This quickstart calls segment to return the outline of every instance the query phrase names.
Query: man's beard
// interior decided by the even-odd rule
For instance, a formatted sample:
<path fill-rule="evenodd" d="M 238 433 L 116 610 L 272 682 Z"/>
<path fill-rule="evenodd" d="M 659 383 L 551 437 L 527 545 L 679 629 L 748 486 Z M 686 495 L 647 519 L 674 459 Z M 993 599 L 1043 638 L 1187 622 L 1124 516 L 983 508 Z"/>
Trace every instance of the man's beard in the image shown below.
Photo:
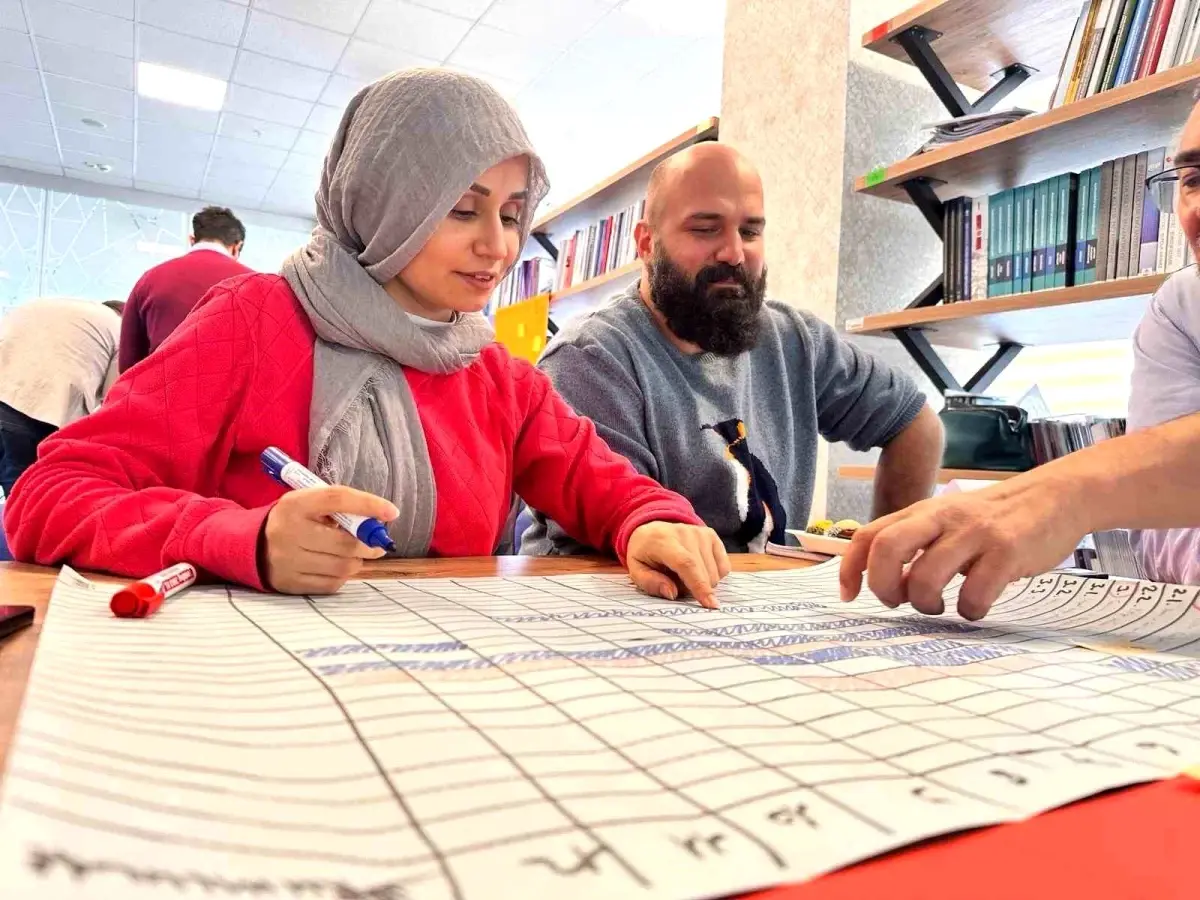
<path fill-rule="evenodd" d="M 733 356 L 752 349 L 756 344 L 761 328 L 760 312 L 765 298 L 766 269 L 755 282 L 744 267 L 718 263 L 703 268 L 692 279 L 656 246 L 648 267 L 651 298 L 670 330 L 680 339 L 696 345 L 704 351 L 726 356 Z M 737 285 L 717 285 L 728 278 Z"/>

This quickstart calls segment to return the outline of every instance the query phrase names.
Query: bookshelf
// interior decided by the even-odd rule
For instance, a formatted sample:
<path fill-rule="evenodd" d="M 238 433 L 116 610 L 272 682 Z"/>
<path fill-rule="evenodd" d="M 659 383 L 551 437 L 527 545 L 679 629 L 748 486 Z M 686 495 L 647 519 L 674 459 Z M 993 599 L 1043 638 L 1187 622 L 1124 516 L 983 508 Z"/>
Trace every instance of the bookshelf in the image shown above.
<path fill-rule="evenodd" d="M 641 261 L 635 261 L 618 268 L 551 294 L 551 305 L 557 303 L 580 294 L 583 294 L 611 283 L 628 277 L 640 271 L 641 267 Z"/>
<path fill-rule="evenodd" d="M 849 333 L 884 335 L 903 329 L 917 328 L 932 345 L 976 350 L 1007 343 L 1029 346 L 1113 340 L 1129 337 L 1142 315 L 1150 297 L 1169 276 L 1159 274 L 1097 282 L 1085 285 L 898 311 L 848 321 L 844 326 Z"/>
<path fill-rule="evenodd" d="M 1156 146 L 1168 145 L 1194 105 L 1193 93 L 1200 84 L 1200 59 L 1134 82 L 967 139 L 953 145 L 882 166 L 855 181 L 856 192 L 908 203 L 912 198 L 902 185 L 917 179 L 928 179 L 942 197 L 976 196 L 1035 181 L 1078 167 Z"/>
<path fill-rule="evenodd" d="M 1079 13 L 1079 3 L 1056 0 L 925 0 L 867 32 L 862 39 L 863 47 L 894 59 L 911 62 L 910 57 L 895 39 L 910 28 L 919 27 L 942 35 L 936 42 L 937 52 L 948 73 L 958 83 L 980 90 L 993 86 L 995 73 L 1019 63 L 1036 70 L 1036 78 L 1054 78 L 1070 41 L 1072 28 Z"/>
<path fill-rule="evenodd" d="M 1003 481 L 1023 473 L 998 471 L 961 469 L 940 469 L 937 478 L 938 484 L 946 484 L 954 480 L 974 480 Z M 870 481 L 874 479 L 876 469 L 875 465 L 845 465 L 839 467 L 838 472 L 839 477 L 849 480 Z"/>

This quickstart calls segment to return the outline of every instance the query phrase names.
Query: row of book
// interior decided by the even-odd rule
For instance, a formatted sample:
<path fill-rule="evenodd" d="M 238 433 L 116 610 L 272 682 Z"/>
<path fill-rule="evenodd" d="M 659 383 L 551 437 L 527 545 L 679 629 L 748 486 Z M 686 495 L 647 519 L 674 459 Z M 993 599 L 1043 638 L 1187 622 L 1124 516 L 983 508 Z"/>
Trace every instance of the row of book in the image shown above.
<path fill-rule="evenodd" d="M 1052 106 L 1056 107 L 1079 100 L 1191 61 L 1200 49 L 1200 0 L 1085 0 L 1061 68 Z"/>
<path fill-rule="evenodd" d="M 633 234 L 634 227 L 644 214 L 645 200 L 641 199 L 617 213 L 574 233 L 559 250 L 558 274 L 553 290 L 559 291 L 599 276 L 633 262 L 637 258 Z"/>
<path fill-rule="evenodd" d="M 1164 147 L 1105 162 L 1081 173 L 1066 173 L 1040 182 L 974 198 L 961 197 L 947 202 L 944 209 L 944 302 L 955 302 L 1085 284 L 1132 276 L 1174 272 L 1193 262 L 1191 250 L 1173 211 L 1160 211 L 1145 190 L 1145 180 L 1173 164 Z"/>
<path fill-rule="evenodd" d="M 554 277 L 554 270 L 550 261 L 536 257 L 519 262 L 493 292 L 485 312 L 490 316 L 497 309 L 506 307 L 549 290 Z"/>

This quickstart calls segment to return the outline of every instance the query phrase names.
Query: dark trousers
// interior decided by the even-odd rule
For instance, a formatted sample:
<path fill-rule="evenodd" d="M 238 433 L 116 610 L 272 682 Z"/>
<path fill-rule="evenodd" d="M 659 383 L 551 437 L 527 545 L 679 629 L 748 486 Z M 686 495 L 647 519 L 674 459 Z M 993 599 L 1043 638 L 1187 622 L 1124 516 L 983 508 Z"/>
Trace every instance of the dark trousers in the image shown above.
<path fill-rule="evenodd" d="M 10 495 L 13 485 L 24 471 L 36 461 L 38 445 L 58 428 L 30 417 L 0 401 L 0 484 L 6 497 Z"/>

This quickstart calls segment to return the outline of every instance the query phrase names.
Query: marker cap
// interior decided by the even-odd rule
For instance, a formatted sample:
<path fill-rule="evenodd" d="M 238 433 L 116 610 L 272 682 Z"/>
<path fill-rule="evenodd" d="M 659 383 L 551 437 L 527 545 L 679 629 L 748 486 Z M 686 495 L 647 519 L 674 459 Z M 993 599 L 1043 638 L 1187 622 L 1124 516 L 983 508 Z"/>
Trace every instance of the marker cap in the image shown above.
<path fill-rule="evenodd" d="M 141 582 L 132 584 L 116 593 L 110 603 L 111 612 L 117 617 L 128 618 L 142 618 L 150 616 L 160 608 L 164 600 L 164 595 L 147 584 Z"/>

